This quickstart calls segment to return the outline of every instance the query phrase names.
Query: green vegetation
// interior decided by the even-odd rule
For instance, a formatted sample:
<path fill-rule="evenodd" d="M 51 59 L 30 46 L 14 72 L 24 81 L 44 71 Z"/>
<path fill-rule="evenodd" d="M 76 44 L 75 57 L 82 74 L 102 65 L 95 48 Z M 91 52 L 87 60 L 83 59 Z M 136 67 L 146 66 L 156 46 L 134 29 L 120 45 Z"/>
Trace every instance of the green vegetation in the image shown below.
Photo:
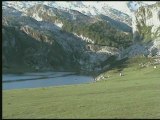
<path fill-rule="evenodd" d="M 146 10 L 147 14 L 146 18 L 149 19 L 152 17 L 153 17 L 151 10 L 148 8 Z"/>
<path fill-rule="evenodd" d="M 147 42 L 152 40 L 152 29 L 153 25 L 151 26 L 146 25 L 146 21 L 148 18 L 149 20 L 151 16 L 152 18 L 152 12 L 150 11 L 151 10 L 144 7 L 141 7 L 139 12 L 138 15 L 139 16 L 141 16 L 143 18 L 138 21 L 137 19 L 137 26 L 139 33 L 141 37 L 144 42 Z"/>
<path fill-rule="evenodd" d="M 159 72 L 160 70 L 160 66 L 159 64 L 155 70 L 152 65 L 146 67 L 140 68 L 139 64 L 146 58 L 140 57 L 138 58 L 134 58 L 130 60 L 128 59 L 125 63 L 131 64 L 123 69 L 124 76 L 119 76 L 118 68 L 115 67 L 111 70 L 107 72 L 103 73 L 105 77 L 102 81 L 87 84 L 71 85 L 56 87 L 39 88 L 18 90 L 3 90 L 3 118 L 160 118 L 160 111 L 159 113 L 160 105 L 160 79 L 159 81 L 160 76 Z M 134 62 L 133 64 L 130 62 Z M 138 63 L 135 62 L 138 61 Z"/>
<path fill-rule="evenodd" d="M 124 23 L 117 20 L 111 19 L 110 17 L 100 14 L 102 15 L 98 15 L 95 17 L 99 19 L 100 20 L 108 22 L 106 23 L 109 24 L 113 27 L 114 27 L 119 30 L 126 32 L 128 32 L 132 33 L 132 28 L 128 25 Z M 132 20 L 127 18 L 130 16 L 127 15 L 122 16 L 124 17 L 124 20 L 125 18 L 128 22 L 129 23 L 131 24 L 131 21 L 129 20 Z M 114 10 L 110 10 L 114 13 L 116 12 Z M 120 16 L 122 15 L 120 14 L 119 14 Z M 116 14 L 118 14 L 117 12 Z"/>
<path fill-rule="evenodd" d="M 138 23 L 137 26 L 139 33 L 143 41 L 146 42 L 151 41 L 153 39 L 152 34 L 152 30 L 151 32 L 153 25 L 151 26 L 145 26 L 147 25 L 143 22 L 145 21 L 141 21 L 141 23 Z M 156 37 L 156 36 L 155 35 L 155 37 Z"/>
<path fill-rule="evenodd" d="M 90 24 L 75 24 L 71 22 L 65 21 L 64 19 L 63 24 L 64 22 L 63 29 L 65 31 L 70 32 L 74 32 L 78 34 L 78 35 L 82 35 L 91 39 L 94 40 L 95 44 L 101 45 L 105 45 L 118 48 L 124 47 L 128 47 L 131 44 L 132 40 L 132 34 L 128 32 L 125 32 L 118 30 L 117 29 L 106 22 L 104 21 L 100 21 Z"/>

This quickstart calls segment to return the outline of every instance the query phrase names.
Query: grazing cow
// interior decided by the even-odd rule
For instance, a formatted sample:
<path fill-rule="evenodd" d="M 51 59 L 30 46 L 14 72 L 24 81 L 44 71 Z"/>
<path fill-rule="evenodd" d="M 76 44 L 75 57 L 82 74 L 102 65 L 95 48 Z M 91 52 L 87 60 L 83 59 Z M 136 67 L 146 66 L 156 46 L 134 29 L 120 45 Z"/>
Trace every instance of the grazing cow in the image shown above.
<path fill-rule="evenodd" d="M 120 76 L 122 76 L 122 73 L 120 71 Z"/>
<path fill-rule="evenodd" d="M 158 68 L 156 67 L 158 66 L 154 66 L 154 69 Z"/>

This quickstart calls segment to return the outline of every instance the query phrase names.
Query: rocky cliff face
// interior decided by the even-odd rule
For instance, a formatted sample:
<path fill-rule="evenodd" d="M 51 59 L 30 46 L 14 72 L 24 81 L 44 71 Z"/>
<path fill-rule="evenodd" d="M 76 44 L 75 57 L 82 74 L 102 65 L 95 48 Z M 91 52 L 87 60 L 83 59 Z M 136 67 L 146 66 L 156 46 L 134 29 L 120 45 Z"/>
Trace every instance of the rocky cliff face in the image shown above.
<path fill-rule="evenodd" d="M 143 7 L 140 7 L 137 11 L 133 16 L 132 22 L 133 21 L 132 25 L 133 31 L 133 37 L 134 41 L 139 41 L 141 40 L 146 41 L 150 41 L 160 37 L 160 3 L 158 2 L 155 4 Z"/>
<path fill-rule="evenodd" d="M 134 43 L 130 47 L 123 51 L 122 52 L 121 57 L 132 57 L 137 55 L 154 56 L 160 56 L 160 3 L 158 2 L 155 4 L 143 7 L 141 7 L 137 10 L 133 16 L 133 22 L 132 26 L 133 30 L 133 39 Z"/>

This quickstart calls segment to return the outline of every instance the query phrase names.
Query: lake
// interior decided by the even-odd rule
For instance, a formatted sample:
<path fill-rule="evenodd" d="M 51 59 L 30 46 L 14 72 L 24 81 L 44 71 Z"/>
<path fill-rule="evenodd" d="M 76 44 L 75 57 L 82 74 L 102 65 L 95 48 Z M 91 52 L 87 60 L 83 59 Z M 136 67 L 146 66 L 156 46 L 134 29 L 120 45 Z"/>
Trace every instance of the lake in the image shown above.
<path fill-rule="evenodd" d="M 3 90 L 15 89 L 30 88 L 44 87 L 51 86 L 57 86 L 64 85 L 77 84 L 93 82 L 94 80 L 92 76 L 89 76 L 79 75 L 75 73 L 71 72 L 44 72 L 42 73 L 33 73 L 15 74 L 3 74 L 2 77 L 2 86 Z"/>

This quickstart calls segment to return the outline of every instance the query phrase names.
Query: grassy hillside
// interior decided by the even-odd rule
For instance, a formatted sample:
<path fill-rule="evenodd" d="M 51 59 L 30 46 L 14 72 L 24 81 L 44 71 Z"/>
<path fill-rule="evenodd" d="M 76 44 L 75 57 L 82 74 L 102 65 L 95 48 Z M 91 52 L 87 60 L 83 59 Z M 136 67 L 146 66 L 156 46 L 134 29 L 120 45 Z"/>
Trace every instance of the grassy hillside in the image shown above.
<path fill-rule="evenodd" d="M 123 69 L 124 76 L 120 76 L 117 68 L 112 69 L 108 72 L 104 73 L 103 72 L 104 76 L 110 76 L 109 78 L 105 78 L 101 81 L 87 84 L 71 85 L 56 87 L 39 88 L 18 90 L 4 90 L 2 99 L 3 101 L 3 118 L 160 118 L 160 86 L 160 66 L 159 64 L 155 70 L 152 65 L 148 67 L 139 68 L 138 62 Z M 132 62 L 137 60 L 135 58 Z"/>

